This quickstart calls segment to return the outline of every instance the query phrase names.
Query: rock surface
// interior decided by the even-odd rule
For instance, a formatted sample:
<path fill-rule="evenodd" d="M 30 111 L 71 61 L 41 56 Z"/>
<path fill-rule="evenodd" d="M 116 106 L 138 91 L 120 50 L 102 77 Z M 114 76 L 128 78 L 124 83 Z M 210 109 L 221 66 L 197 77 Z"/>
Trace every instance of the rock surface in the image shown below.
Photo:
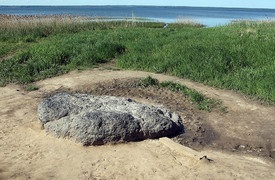
<path fill-rule="evenodd" d="M 84 94 L 77 94 L 59 93 L 51 97 L 45 99 L 38 105 L 38 112 L 39 118 L 47 132 L 58 137 L 71 138 L 85 145 L 100 145 L 111 142 L 111 143 L 143 140 L 149 138 L 157 138 L 167 136 L 174 136 L 184 131 L 180 116 L 164 108 L 145 105 L 134 101 L 131 99 L 108 96 L 96 96 Z"/>

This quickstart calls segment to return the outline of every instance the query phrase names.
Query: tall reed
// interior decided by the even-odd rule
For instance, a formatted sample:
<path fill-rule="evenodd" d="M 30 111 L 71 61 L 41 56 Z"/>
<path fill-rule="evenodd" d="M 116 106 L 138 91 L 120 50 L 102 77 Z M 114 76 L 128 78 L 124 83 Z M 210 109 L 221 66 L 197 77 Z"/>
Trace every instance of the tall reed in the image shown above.
<path fill-rule="evenodd" d="M 139 21 L 134 23 L 131 21 L 120 20 L 120 21 L 113 20 L 96 17 L 95 18 L 78 16 L 62 15 L 55 15 L 37 16 L 27 15 L 29 16 L 7 15 L 0 15 L 0 41 L 9 41 L 14 42 L 23 41 L 30 42 L 34 41 L 39 38 L 47 37 L 52 34 L 65 33 L 76 33 L 82 31 L 88 30 L 103 29 L 108 29 L 121 27 L 125 28 L 132 27 L 157 27 L 155 28 L 163 27 L 163 23 L 151 22 L 143 22 Z"/>

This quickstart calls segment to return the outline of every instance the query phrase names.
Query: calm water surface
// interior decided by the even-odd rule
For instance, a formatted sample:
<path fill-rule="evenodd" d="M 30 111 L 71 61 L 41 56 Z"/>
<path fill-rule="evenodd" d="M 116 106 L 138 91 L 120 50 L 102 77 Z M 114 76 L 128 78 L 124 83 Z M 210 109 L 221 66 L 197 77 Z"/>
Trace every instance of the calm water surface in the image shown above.
<path fill-rule="evenodd" d="M 161 6 L 163 7 L 155 6 L 0 6 L 0 14 L 32 15 L 55 15 L 59 14 L 74 15 L 82 16 L 101 17 L 121 18 L 132 17 L 138 17 L 150 19 L 155 21 L 159 21 L 168 23 L 175 22 L 179 19 L 185 19 L 185 18 L 197 21 L 208 26 L 214 26 L 226 24 L 234 20 L 242 20 L 246 19 L 255 20 L 260 20 L 275 19 L 275 9 L 256 9 L 234 8 L 212 8 L 190 7 L 175 7 Z"/>

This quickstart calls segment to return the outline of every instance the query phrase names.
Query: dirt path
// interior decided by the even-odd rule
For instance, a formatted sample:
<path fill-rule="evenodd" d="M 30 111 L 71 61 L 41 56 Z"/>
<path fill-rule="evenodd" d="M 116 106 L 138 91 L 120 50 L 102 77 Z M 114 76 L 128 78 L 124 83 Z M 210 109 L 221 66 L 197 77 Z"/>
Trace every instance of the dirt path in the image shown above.
<path fill-rule="evenodd" d="M 0 179 L 187 179 L 275 179 L 274 166 L 274 161 L 268 160 L 267 156 L 272 156 L 272 150 L 275 146 L 275 108 L 259 104 L 231 91 L 214 89 L 197 83 L 165 75 L 131 71 L 112 71 L 96 69 L 91 71 L 75 72 L 38 82 L 39 90 L 32 92 L 26 92 L 16 85 L 10 85 L 0 89 Z M 203 118 L 204 122 L 214 130 L 217 135 L 214 141 L 209 142 L 207 148 L 196 151 L 178 144 L 167 138 L 125 144 L 94 147 L 84 147 L 68 140 L 54 138 L 45 134 L 38 124 L 36 108 L 43 95 L 62 88 L 68 88 L 75 90 L 92 87 L 96 83 L 116 79 L 145 77 L 149 75 L 162 81 L 174 81 L 195 89 L 210 97 L 220 98 L 228 109 L 228 113 L 212 112 L 214 113 L 192 111 Z M 248 155 L 230 153 L 228 150 L 234 147 L 233 151 L 251 152 L 264 151 L 264 158 Z M 138 100 L 150 103 L 151 99 L 136 96 Z M 199 159 L 205 155 L 212 160 L 211 162 L 205 158 Z M 220 151 L 216 149 L 225 149 L 228 151 Z"/>

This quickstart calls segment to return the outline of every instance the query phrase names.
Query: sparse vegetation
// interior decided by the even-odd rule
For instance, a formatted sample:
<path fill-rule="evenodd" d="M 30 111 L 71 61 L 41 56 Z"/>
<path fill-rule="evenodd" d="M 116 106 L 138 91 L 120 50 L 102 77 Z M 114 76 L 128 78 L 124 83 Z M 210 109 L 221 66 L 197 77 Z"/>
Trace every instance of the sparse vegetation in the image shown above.
<path fill-rule="evenodd" d="M 74 69 L 83 69 L 93 67 L 98 63 L 107 62 L 116 58 L 118 67 L 122 68 L 149 71 L 160 73 L 165 73 L 180 77 L 187 78 L 220 88 L 226 88 L 235 90 L 271 103 L 275 103 L 275 22 L 239 22 L 220 27 L 208 28 L 201 28 L 196 25 L 180 23 L 170 25 L 166 28 L 162 28 L 164 23 L 120 21 L 92 21 L 75 17 L 58 17 L 10 16 L 2 15 L 0 19 L 0 84 L 4 85 L 11 82 L 22 83 L 27 83 L 68 72 Z M 201 97 L 194 95 L 194 98 L 200 99 Z M 14 23 L 6 23 L 10 21 Z"/>
<path fill-rule="evenodd" d="M 196 104 L 198 109 L 201 110 L 205 110 L 210 112 L 213 108 L 219 109 L 223 112 L 225 112 L 226 108 L 223 106 L 219 100 L 211 99 L 213 98 L 208 98 L 195 90 L 188 88 L 185 86 L 178 83 L 176 83 L 169 81 L 163 82 L 159 82 L 158 79 L 153 78 L 150 76 L 147 77 L 142 79 L 141 80 L 139 85 L 145 88 L 152 86 L 150 87 L 155 87 L 160 88 L 160 87 L 164 88 L 168 88 L 170 90 L 181 94 L 191 102 Z"/>
<path fill-rule="evenodd" d="M 159 81 L 157 79 L 153 78 L 150 76 L 147 77 L 141 80 L 141 85 L 140 83 L 141 86 L 147 88 L 145 87 L 154 86 L 159 86 Z"/>
<path fill-rule="evenodd" d="M 193 103 L 196 103 L 198 109 L 201 110 L 205 110 L 210 112 L 213 108 L 217 108 L 221 109 L 222 107 L 223 109 L 226 108 L 222 106 L 220 101 L 215 99 L 209 98 L 196 91 L 197 90 L 190 89 L 183 85 L 176 83 L 168 81 L 169 82 L 164 82 L 160 83 L 161 88 L 162 87 L 165 87 L 173 91 L 178 92 L 182 94 Z M 224 112 L 226 111 L 221 110 Z"/>
<path fill-rule="evenodd" d="M 27 91 L 35 91 L 39 89 L 39 87 L 33 84 L 30 84 L 26 86 L 23 88 Z"/>

